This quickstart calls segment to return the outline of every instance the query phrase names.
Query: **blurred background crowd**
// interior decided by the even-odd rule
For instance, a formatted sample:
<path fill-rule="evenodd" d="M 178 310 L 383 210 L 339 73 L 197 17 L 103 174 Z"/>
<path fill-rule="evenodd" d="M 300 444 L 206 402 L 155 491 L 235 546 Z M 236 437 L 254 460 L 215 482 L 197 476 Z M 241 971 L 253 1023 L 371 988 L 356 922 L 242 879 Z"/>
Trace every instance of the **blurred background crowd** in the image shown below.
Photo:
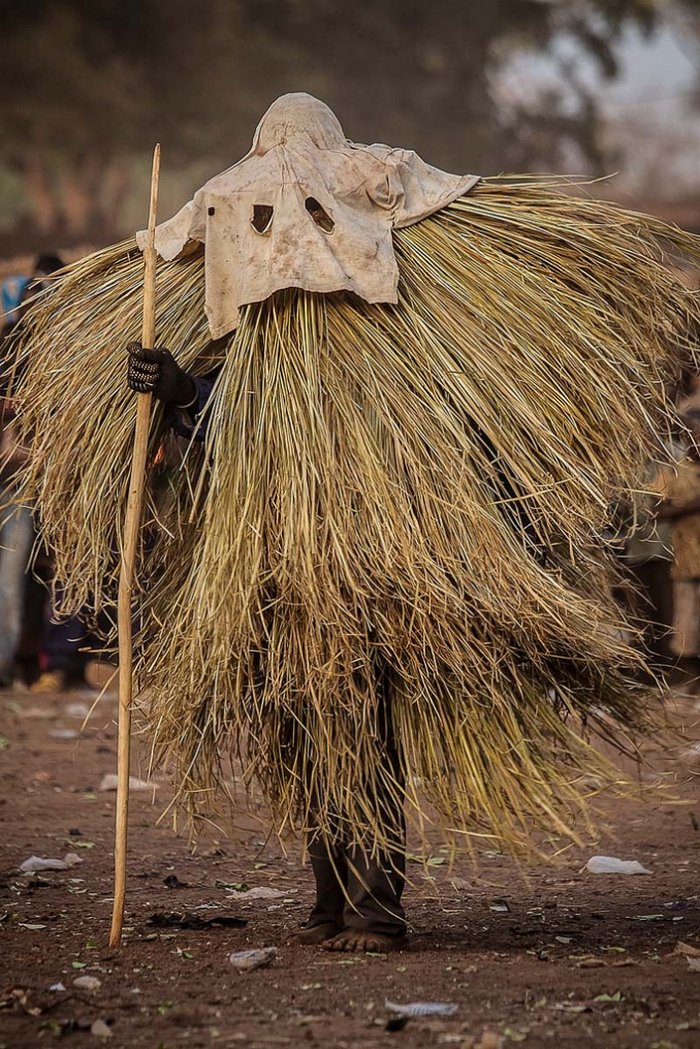
<path fill-rule="evenodd" d="M 700 232 L 700 0 L 403 0 L 373 0 L 373 4 L 342 4 L 332 0 L 60 0 L 1 1 L 0 6 L 0 281 L 3 314 L 2 395 L 11 369 L 10 334 L 22 320 L 23 301 L 66 262 L 130 234 L 144 224 L 152 144 L 163 143 L 160 216 L 169 216 L 207 179 L 245 154 L 258 118 L 277 94 L 305 89 L 331 105 L 351 139 L 410 147 L 446 171 L 483 173 L 556 171 L 599 178 L 594 191 Z M 639 585 L 636 606 L 652 622 L 647 639 L 660 657 L 695 673 L 700 657 L 700 462 L 687 431 L 671 436 L 680 466 L 675 474 L 659 477 L 650 463 L 649 490 L 636 507 L 618 507 L 618 553 Z M 12 402 L 5 396 L 2 402 L 2 444 L 8 456 L 0 476 L 4 509 L 0 534 L 0 686 L 19 680 L 38 691 L 63 688 L 83 680 L 89 639 L 80 621 L 58 622 L 47 596 L 52 564 L 47 550 L 32 554 L 34 526 L 30 512 L 15 502 L 10 471 L 21 451 L 12 447 Z M 690 373 L 674 393 L 689 431 L 700 434 L 700 382 Z M 700 274 L 688 272 L 684 278 L 697 286 Z"/>

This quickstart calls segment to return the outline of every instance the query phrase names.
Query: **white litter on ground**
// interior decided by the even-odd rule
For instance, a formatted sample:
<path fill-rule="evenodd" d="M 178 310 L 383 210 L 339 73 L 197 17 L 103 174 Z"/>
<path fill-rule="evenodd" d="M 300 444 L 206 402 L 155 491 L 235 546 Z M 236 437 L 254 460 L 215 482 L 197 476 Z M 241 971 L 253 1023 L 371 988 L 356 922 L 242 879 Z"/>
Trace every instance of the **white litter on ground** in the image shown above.
<path fill-rule="evenodd" d="M 251 949 L 232 953 L 229 957 L 229 962 L 240 972 L 248 972 L 257 969 L 269 966 L 277 957 L 277 949 L 274 947 L 259 949 Z"/>
<path fill-rule="evenodd" d="M 282 891 L 271 887 L 263 886 L 259 886 L 242 891 L 235 891 L 235 900 L 276 899 L 281 898 L 287 895 L 287 891 Z"/>
<path fill-rule="evenodd" d="M 67 853 L 63 860 L 56 858 L 47 858 L 35 856 L 31 856 L 18 867 L 22 872 L 26 873 L 55 870 L 65 870 L 70 868 L 83 862 L 82 858 L 75 853 Z"/>
<path fill-rule="evenodd" d="M 79 989 L 92 991 L 97 990 L 101 987 L 101 981 L 96 977 L 88 975 L 83 975 L 73 979 L 73 986 Z"/>
<path fill-rule="evenodd" d="M 649 875 L 653 873 L 636 860 L 630 861 L 621 860 L 617 858 L 605 856 L 593 856 L 588 861 L 585 868 L 589 873 L 598 874 Z"/>
<path fill-rule="evenodd" d="M 145 781 L 133 776 L 129 776 L 129 787 L 130 791 L 145 791 L 157 789 L 157 784 Z M 103 792 L 116 791 L 118 786 L 118 776 L 113 773 L 104 775 L 99 785 L 98 791 Z"/>
<path fill-rule="evenodd" d="M 435 1016 L 450 1016 L 455 1014 L 458 1008 L 457 1004 L 452 1003 L 430 1002 L 415 1002 L 404 1004 L 395 1003 L 385 1000 L 385 1008 L 401 1016 L 408 1017 Z"/>

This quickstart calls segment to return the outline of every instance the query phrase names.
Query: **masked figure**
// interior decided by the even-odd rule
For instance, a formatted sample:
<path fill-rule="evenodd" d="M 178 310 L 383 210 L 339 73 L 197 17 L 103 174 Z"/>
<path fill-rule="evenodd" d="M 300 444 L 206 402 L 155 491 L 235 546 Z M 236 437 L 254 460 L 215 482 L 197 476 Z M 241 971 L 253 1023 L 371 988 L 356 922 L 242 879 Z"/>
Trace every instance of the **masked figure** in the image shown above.
<path fill-rule="evenodd" d="M 276 101 L 258 127 L 250 154 L 204 186 L 174 218 L 158 227 L 157 347 L 130 346 L 130 389 L 153 393 L 160 406 L 151 431 L 151 468 L 138 579 L 138 672 L 157 756 L 173 763 L 180 798 L 196 813 L 219 797 L 227 757 L 244 788 L 264 795 L 276 830 L 306 833 L 319 896 L 304 939 L 347 951 L 402 944 L 406 925 L 401 905 L 406 822 L 421 845 L 534 851 L 532 828 L 581 840 L 591 777 L 620 786 L 621 776 L 594 747 L 595 735 L 630 746 L 659 702 L 632 684 L 642 662 L 612 595 L 612 562 L 603 539 L 609 506 L 637 488 L 649 457 L 663 457 L 664 386 L 688 357 L 700 317 L 699 299 L 663 261 L 661 246 L 697 259 L 699 242 L 690 235 L 549 181 L 447 175 L 404 150 L 351 144 L 328 108 L 305 94 Z M 139 322 L 141 262 L 132 240 L 83 260 L 68 271 L 23 345 L 29 365 L 20 394 L 33 451 L 23 480 L 26 497 L 40 500 L 45 537 L 54 549 L 65 608 L 106 604 L 114 597 L 135 404 L 124 378 L 123 352 Z"/>

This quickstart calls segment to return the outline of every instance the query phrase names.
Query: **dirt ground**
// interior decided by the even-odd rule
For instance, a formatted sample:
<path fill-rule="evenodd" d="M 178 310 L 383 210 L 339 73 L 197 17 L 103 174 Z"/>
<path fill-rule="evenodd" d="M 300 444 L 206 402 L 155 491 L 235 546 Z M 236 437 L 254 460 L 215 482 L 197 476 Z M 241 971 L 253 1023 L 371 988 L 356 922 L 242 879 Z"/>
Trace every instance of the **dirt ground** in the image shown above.
<path fill-rule="evenodd" d="M 406 900 L 412 930 L 410 950 L 385 956 L 344 957 L 289 942 L 311 905 L 311 878 L 295 846 L 264 845 L 264 830 L 249 821 L 234 839 L 214 830 L 194 853 L 166 820 L 156 822 L 169 797 L 167 782 L 132 794 L 126 936 L 120 952 L 107 948 L 111 906 L 111 856 L 115 794 L 98 790 L 103 776 L 115 770 L 114 701 L 103 698 L 85 731 L 79 729 L 90 692 L 43 698 L 5 692 L 0 698 L 0 1049 L 43 1046 L 60 1039 L 74 1047 L 108 1044 L 115 1047 L 244 1046 L 253 1049 L 305 1046 L 494 1049 L 516 1045 L 562 1049 L 689 1049 L 700 1046 L 700 761 L 677 774 L 676 790 L 689 804 L 610 805 L 610 818 L 616 837 L 593 850 L 568 852 L 559 868 L 530 868 L 527 881 L 506 857 L 485 853 L 478 875 L 468 867 L 450 870 L 438 849 L 428 872 L 413 864 Z M 581 871 L 592 851 L 639 861 L 651 870 L 651 876 L 596 876 Z M 404 1004 L 420 1000 L 455 1004 L 452 1016 L 414 1018 L 401 1028 L 385 1002 Z M 152 915 L 175 912 L 207 919 L 240 917 L 246 926 L 191 929 L 153 926 Z M 279 952 L 271 967 L 241 974 L 228 961 L 232 951 L 275 945 Z M 62 857 L 72 852 L 82 861 L 66 870 L 24 875 L 18 868 L 29 856 Z M 94 976 L 101 984 L 94 991 L 75 987 L 74 980 Z M 275 890 L 265 898 L 245 898 L 245 886 Z M 700 718 L 698 700 L 685 701 L 690 720 Z M 690 946 L 690 955 L 678 952 L 678 941 Z"/>

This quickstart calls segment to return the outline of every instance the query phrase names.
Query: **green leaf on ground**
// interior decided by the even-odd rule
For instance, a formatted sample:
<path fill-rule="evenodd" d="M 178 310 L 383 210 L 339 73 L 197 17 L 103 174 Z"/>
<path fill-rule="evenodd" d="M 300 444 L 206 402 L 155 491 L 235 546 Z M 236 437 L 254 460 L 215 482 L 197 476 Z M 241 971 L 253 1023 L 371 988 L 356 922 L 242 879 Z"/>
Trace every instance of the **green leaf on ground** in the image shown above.
<path fill-rule="evenodd" d="M 525 1041 L 528 1037 L 529 1029 L 520 1030 L 508 1027 L 506 1027 L 503 1032 L 504 1038 L 510 1041 L 518 1043 Z"/>

